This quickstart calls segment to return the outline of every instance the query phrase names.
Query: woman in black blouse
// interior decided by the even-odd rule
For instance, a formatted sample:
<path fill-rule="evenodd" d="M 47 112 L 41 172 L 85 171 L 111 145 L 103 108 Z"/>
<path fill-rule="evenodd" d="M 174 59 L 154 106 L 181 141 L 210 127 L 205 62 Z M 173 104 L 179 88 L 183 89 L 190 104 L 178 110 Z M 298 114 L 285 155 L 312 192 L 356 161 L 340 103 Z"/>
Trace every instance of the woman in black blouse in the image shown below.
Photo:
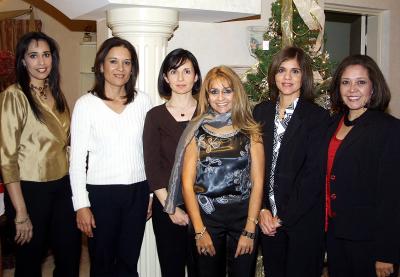
<path fill-rule="evenodd" d="M 195 113 L 197 102 L 193 95 L 198 94 L 201 84 L 201 75 L 197 60 L 191 52 L 179 48 L 168 54 L 164 60 L 159 73 L 158 86 L 160 96 L 169 100 L 164 104 L 157 106 L 148 112 L 145 122 L 143 138 L 146 175 L 151 189 L 156 196 L 152 205 L 152 219 L 161 269 L 163 277 L 185 277 L 185 266 L 189 264 L 189 256 L 187 240 L 187 225 L 189 220 L 188 216 L 182 207 L 177 207 L 174 213 L 169 215 L 163 211 L 167 194 L 166 188 L 168 183 L 174 160 L 175 151 L 181 134 L 189 121 Z"/>
<path fill-rule="evenodd" d="M 229 68 L 225 66 L 220 66 L 209 70 L 199 94 L 199 114 L 188 126 L 183 133 L 178 146 L 175 162 L 169 186 L 169 192 L 166 208 L 166 212 L 171 212 L 176 204 L 181 203 L 181 182 L 184 201 L 191 221 L 192 241 L 194 245 L 195 261 L 195 270 L 198 277 L 226 276 L 226 269 L 229 276 L 254 276 L 254 265 L 256 249 L 255 238 L 257 219 L 261 203 L 263 179 L 264 175 L 264 157 L 260 126 L 252 119 L 249 103 L 246 94 L 238 76 Z"/>
<path fill-rule="evenodd" d="M 326 216 L 328 267 L 329 277 L 348 277 L 352 276 L 373 277 L 398 276 L 398 269 L 400 258 L 400 190 L 398 173 L 400 164 L 400 121 L 385 112 L 390 100 L 390 91 L 382 73 L 377 65 L 369 56 L 355 55 L 345 58 L 338 67 L 333 77 L 330 92 L 335 117 L 326 135 L 323 158 L 320 164 L 324 165 L 326 175 L 322 176 L 326 184 Z"/>

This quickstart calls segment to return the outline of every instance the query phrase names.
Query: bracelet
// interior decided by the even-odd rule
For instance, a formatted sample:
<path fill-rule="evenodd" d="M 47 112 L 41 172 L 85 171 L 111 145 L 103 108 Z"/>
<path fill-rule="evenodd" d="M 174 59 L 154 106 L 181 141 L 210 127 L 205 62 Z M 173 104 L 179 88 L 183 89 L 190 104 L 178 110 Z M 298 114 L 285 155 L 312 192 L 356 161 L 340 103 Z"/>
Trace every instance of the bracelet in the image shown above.
<path fill-rule="evenodd" d="M 246 230 L 244 228 L 241 234 L 241 235 L 254 240 L 255 238 L 255 233 L 249 232 Z"/>
<path fill-rule="evenodd" d="M 23 224 L 27 222 L 28 222 L 29 218 L 29 216 L 27 216 L 27 217 L 23 219 L 18 221 L 15 219 L 14 222 L 16 224 Z"/>
<path fill-rule="evenodd" d="M 195 240 L 199 240 L 199 239 L 203 238 L 204 235 L 206 231 L 206 227 L 204 226 L 201 232 L 197 233 L 195 233 Z"/>
<path fill-rule="evenodd" d="M 256 226 L 258 223 L 258 219 L 250 217 L 248 217 L 247 220 L 255 224 Z"/>

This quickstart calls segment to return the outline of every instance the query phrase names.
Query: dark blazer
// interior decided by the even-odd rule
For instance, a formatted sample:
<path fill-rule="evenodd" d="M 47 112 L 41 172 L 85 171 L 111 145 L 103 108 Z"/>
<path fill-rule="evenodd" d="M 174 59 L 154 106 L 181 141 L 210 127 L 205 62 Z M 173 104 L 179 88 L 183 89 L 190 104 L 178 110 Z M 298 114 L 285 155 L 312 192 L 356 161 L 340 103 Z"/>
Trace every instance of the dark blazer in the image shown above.
<path fill-rule="evenodd" d="M 327 126 L 329 115 L 324 109 L 300 97 L 293 115 L 283 137 L 275 170 L 274 189 L 275 200 L 277 205 L 278 217 L 282 220 L 284 228 L 297 223 L 300 218 L 316 205 L 320 206 L 321 215 L 323 208 L 323 187 L 316 181 L 315 166 L 315 160 L 311 162 L 315 150 L 322 141 L 322 136 Z M 268 198 L 269 181 L 271 168 L 273 147 L 274 129 L 274 122 L 276 102 L 269 101 L 258 104 L 254 110 L 254 117 L 256 121 L 262 124 L 264 148 L 266 161 L 266 165 L 263 206 L 270 210 L 270 204 Z"/>
<path fill-rule="evenodd" d="M 372 241 L 375 246 L 376 260 L 398 264 L 400 260 L 400 164 L 400 120 L 382 112 L 376 111 L 366 111 L 345 138 L 342 142 L 336 153 L 330 177 L 331 197 L 331 207 L 334 217 L 330 220 L 334 226 L 334 236 L 354 241 Z M 322 171 L 321 181 L 325 179 L 327 158 L 327 151 L 330 140 L 337 128 L 342 115 L 337 115 L 332 121 L 325 138 L 321 163 L 324 167 Z"/>

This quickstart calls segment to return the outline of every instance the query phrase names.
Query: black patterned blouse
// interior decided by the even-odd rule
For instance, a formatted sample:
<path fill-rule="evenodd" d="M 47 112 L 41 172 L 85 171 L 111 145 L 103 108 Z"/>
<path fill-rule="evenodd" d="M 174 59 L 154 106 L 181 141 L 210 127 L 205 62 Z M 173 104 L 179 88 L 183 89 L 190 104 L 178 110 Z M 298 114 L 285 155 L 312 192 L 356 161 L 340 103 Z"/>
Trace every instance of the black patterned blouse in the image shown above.
<path fill-rule="evenodd" d="M 250 138 L 241 132 L 237 132 L 221 136 L 216 134 L 202 126 L 195 135 L 199 153 L 199 159 L 197 165 L 197 173 L 195 187 L 195 191 L 199 204 L 205 213 L 210 214 L 215 210 L 215 204 L 227 204 L 239 202 L 246 200 L 247 202 L 250 195 L 251 186 L 250 175 Z"/>

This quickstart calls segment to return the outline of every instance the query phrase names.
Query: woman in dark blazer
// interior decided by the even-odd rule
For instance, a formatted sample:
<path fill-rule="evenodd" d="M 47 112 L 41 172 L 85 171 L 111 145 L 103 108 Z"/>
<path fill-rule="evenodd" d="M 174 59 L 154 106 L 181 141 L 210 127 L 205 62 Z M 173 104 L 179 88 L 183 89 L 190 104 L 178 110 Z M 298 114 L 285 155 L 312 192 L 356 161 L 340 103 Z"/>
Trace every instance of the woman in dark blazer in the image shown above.
<path fill-rule="evenodd" d="M 276 54 L 269 70 L 268 81 L 271 93 L 271 101 L 264 102 L 256 106 L 254 112 L 254 117 L 263 127 L 263 137 L 266 162 L 266 177 L 264 187 L 263 208 L 260 213 L 259 220 L 262 233 L 261 240 L 265 275 L 269 277 L 280 277 L 303 276 L 308 277 L 321 276 L 323 256 L 323 191 L 319 186 L 311 157 L 321 138 L 328 119 L 328 113 L 313 103 L 313 75 L 309 58 L 301 49 L 294 47 L 289 47 Z"/>
<path fill-rule="evenodd" d="M 385 113 L 390 100 L 390 92 L 386 82 L 376 63 L 369 56 L 355 55 L 343 60 L 334 75 L 330 91 L 333 111 L 337 112 L 325 138 L 323 162 L 325 175 L 326 197 L 326 218 L 328 265 L 329 277 L 363 276 L 368 277 L 398 276 L 398 264 L 400 260 L 400 231 L 399 227 L 400 201 L 400 188 L 398 171 L 400 167 L 400 121 Z"/>

